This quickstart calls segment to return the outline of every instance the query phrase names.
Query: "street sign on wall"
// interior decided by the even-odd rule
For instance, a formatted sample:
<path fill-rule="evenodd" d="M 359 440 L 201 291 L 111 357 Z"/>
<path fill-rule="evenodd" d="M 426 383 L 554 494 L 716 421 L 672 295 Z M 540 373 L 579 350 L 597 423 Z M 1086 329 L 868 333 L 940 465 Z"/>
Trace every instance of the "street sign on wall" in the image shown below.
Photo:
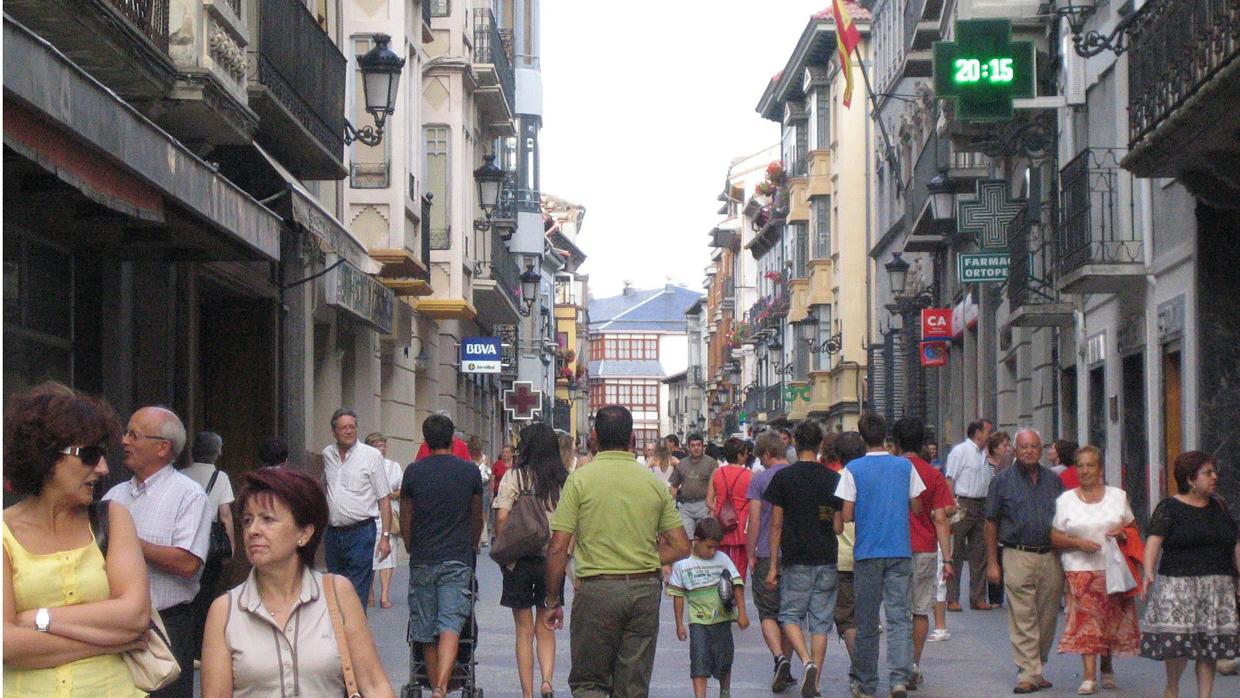
<path fill-rule="evenodd" d="M 1004 252 L 986 252 L 984 253 L 959 253 L 958 258 L 958 279 L 961 284 L 972 283 L 993 283 L 1007 281 L 1011 259 L 1010 253 Z"/>
<path fill-rule="evenodd" d="M 990 121 L 1011 119 L 1013 112 L 1013 99 L 1035 97 L 1035 55 L 1032 41 L 1011 41 L 1011 21 L 1004 19 L 957 20 L 953 36 L 956 41 L 936 41 L 933 45 L 933 81 L 937 97 L 953 99 L 956 104 L 955 119 L 963 121 Z"/>
<path fill-rule="evenodd" d="M 952 308 L 926 308 L 921 311 L 922 340 L 949 339 L 953 336 L 951 330 L 952 320 Z"/>
<path fill-rule="evenodd" d="M 324 279 L 325 298 L 328 304 L 348 313 L 383 334 L 391 334 L 392 329 L 395 298 L 393 291 L 357 267 L 342 259 L 339 264 L 330 269 Z"/>
<path fill-rule="evenodd" d="M 501 342 L 499 337 L 465 337 L 460 344 L 460 372 L 473 374 L 478 373 L 501 373 Z"/>

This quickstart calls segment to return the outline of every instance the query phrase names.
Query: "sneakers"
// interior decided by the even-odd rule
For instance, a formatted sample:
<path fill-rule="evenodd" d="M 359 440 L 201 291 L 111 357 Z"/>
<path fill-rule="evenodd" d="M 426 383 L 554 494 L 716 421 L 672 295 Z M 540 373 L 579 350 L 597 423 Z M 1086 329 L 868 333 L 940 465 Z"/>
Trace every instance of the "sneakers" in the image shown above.
<path fill-rule="evenodd" d="M 802 698 L 813 698 L 818 693 L 816 688 L 818 671 L 817 667 L 812 662 L 805 664 L 804 675 L 801 688 L 801 694 Z"/>
<path fill-rule="evenodd" d="M 914 664 L 909 680 L 906 686 L 908 691 L 914 691 L 923 683 L 924 676 L 918 665 Z"/>
<path fill-rule="evenodd" d="M 935 629 L 927 636 L 927 642 L 936 642 L 951 640 L 951 634 L 949 630 L 945 628 L 940 629 Z"/>
<path fill-rule="evenodd" d="M 858 682 L 854 680 L 850 680 L 850 686 L 852 698 L 876 698 L 872 694 L 868 694 L 863 692 Z"/>
<path fill-rule="evenodd" d="M 796 683 L 791 674 L 791 667 L 790 662 L 785 656 L 780 656 L 775 659 L 775 668 L 771 688 L 772 692 L 776 693 L 780 693 Z"/>
<path fill-rule="evenodd" d="M 891 698 L 907 698 L 908 692 L 908 687 L 904 684 L 895 684 L 892 689 L 890 694 Z"/>

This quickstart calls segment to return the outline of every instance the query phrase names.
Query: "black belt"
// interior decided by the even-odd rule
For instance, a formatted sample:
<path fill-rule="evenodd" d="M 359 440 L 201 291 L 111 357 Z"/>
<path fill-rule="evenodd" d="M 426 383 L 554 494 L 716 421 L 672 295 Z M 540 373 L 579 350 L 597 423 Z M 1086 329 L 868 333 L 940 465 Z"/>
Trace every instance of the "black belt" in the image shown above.
<path fill-rule="evenodd" d="M 679 503 L 693 503 L 704 502 L 706 498 L 702 498 L 692 499 L 685 498 L 681 498 L 676 501 Z"/>
<path fill-rule="evenodd" d="M 1052 552 L 1052 546 L 1029 546 L 1007 543 L 1000 544 L 1005 548 L 1010 548 L 1017 551 L 1038 554 L 1044 554 Z"/>
<path fill-rule="evenodd" d="M 979 501 L 984 501 L 987 497 L 970 497 L 961 495 L 956 498 L 961 499 Z"/>
<path fill-rule="evenodd" d="M 341 526 L 329 526 L 328 528 L 337 532 L 347 532 L 359 529 L 365 526 L 373 524 L 373 519 L 364 519 L 359 521 Z"/>
<path fill-rule="evenodd" d="M 624 573 L 611 573 L 599 574 L 580 578 L 581 582 L 595 581 L 632 581 L 661 578 L 661 574 L 658 570 L 648 572 Z"/>

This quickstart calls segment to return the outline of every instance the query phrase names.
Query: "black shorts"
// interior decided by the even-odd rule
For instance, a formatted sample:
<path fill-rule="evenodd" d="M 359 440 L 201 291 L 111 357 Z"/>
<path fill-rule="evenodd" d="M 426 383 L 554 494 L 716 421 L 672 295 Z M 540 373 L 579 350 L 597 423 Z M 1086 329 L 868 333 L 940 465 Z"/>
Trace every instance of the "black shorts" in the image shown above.
<path fill-rule="evenodd" d="M 691 671 L 691 678 L 706 678 L 713 677 L 719 680 L 730 674 L 734 656 L 734 645 L 730 621 L 709 625 L 689 624 Z"/>
<path fill-rule="evenodd" d="M 545 585 L 546 569 L 545 558 L 538 556 L 522 558 L 515 562 L 512 569 L 501 568 L 503 579 L 500 605 L 509 608 L 521 608 L 542 607 L 546 593 Z"/>

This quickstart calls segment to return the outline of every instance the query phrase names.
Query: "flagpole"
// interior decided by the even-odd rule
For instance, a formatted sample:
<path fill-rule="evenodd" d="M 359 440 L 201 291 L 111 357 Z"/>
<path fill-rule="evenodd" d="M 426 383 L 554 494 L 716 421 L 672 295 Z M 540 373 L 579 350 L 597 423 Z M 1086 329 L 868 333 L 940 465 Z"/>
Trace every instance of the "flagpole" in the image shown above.
<path fill-rule="evenodd" d="M 876 97 L 871 85 L 865 63 L 860 53 L 858 43 L 853 52 L 862 72 L 867 94 L 872 104 L 874 114 L 873 119 L 877 122 L 885 147 L 894 169 L 899 173 L 898 160 L 898 155 L 893 147 L 884 123 L 880 117 Z"/>

